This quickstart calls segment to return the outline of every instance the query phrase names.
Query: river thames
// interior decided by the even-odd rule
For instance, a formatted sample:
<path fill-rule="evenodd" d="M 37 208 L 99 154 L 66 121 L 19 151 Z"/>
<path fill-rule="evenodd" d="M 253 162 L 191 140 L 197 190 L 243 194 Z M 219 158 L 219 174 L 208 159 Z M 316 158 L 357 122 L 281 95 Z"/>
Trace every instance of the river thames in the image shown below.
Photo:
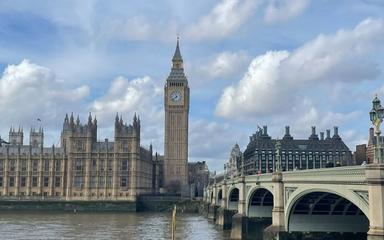
<path fill-rule="evenodd" d="M 144 240 L 171 239 L 170 235 L 171 213 L 152 213 L 148 212 L 132 213 L 74 213 L 52 212 L 2 212 L 0 215 L 0 239 L 80 239 L 131 239 Z M 230 231 L 224 231 L 205 218 L 197 214 L 179 214 L 177 217 L 177 239 L 190 240 L 203 240 L 207 239 L 224 240 L 229 239 Z"/>

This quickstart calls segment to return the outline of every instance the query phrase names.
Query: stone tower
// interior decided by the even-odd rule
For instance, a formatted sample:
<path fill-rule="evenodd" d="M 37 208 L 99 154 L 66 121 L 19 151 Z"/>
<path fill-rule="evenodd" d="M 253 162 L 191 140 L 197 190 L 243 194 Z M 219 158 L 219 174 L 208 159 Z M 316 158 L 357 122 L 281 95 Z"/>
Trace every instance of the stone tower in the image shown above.
<path fill-rule="evenodd" d="M 164 92 L 165 122 L 164 171 L 164 184 L 168 191 L 175 191 L 180 192 L 181 188 L 188 184 L 188 127 L 189 105 L 189 96 L 190 92 L 187 79 L 184 72 L 183 61 L 180 51 L 179 44 L 179 39 L 177 39 L 176 49 L 172 61 L 172 68 L 165 85 Z"/>
<path fill-rule="evenodd" d="M 20 129 L 20 126 L 19 129 L 17 131 L 12 127 L 11 126 L 9 133 L 9 143 L 12 145 L 23 145 L 23 128 Z"/>
<path fill-rule="evenodd" d="M 44 134 L 43 129 L 41 126 L 37 131 L 35 128 L 31 128 L 30 133 L 30 146 L 35 147 L 36 149 L 36 147 L 40 148 L 43 147 L 44 143 Z"/>

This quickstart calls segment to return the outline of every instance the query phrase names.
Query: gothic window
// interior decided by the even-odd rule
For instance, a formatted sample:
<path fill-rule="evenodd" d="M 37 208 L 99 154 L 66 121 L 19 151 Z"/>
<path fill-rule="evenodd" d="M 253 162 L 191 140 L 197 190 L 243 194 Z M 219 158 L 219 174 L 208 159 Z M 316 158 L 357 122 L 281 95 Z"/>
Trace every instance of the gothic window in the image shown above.
<path fill-rule="evenodd" d="M 107 187 L 110 188 L 112 187 L 112 176 L 108 176 L 107 179 Z"/>
<path fill-rule="evenodd" d="M 121 170 L 123 171 L 127 171 L 128 169 L 128 160 L 127 159 L 123 159 L 121 162 Z"/>
<path fill-rule="evenodd" d="M 20 187 L 25 187 L 26 185 L 26 177 L 20 177 Z"/>
<path fill-rule="evenodd" d="M 77 188 L 82 188 L 83 184 L 83 177 L 81 176 L 75 176 L 74 179 L 74 186 Z"/>
<path fill-rule="evenodd" d="M 9 171 L 15 171 L 15 160 L 10 160 L 9 165 Z"/>
<path fill-rule="evenodd" d="M 61 161 L 60 160 L 56 160 L 55 163 L 55 170 L 56 172 L 60 172 L 61 170 Z"/>
<path fill-rule="evenodd" d="M 92 171 L 96 171 L 97 169 L 97 160 L 96 159 L 92 159 Z"/>
<path fill-rule="evenodd" d="M 15 178 L 13 177 L 9 177 L 9 187 L 14 187 L 15 182 Z"/>
<path fill-rule="evenodd" d="M 0 160 L 0 172 L 3 172 L 4 168 L 4 161 L 2 160 Z"/>
<path fill-rule="evenodd" d="M 3 187 L 3 177 L 0 177 L 0 187 Z"/>
<path fill-rule="evenodd" d="M 32 177 L 32 187 L 37 187 L 38 185 L 38 178 L 36 177 Z"/>
<path fill-rule="evenodd" d="M 44 187 L 48 187 L 49 185 L 49 177 L 44 177 L 43 180 L 43 185 Z"/>
<path fill-rule="evenodd" d="M 78 157 L 75 161 L 75 170 L 78 171 L 82 171 L 83 169 L 83 160 L 79 158 Z"/>
<path fill-rule="evenodd" d="M 99 188 L 103 188 L 105 185 L 105 178 L 103 177 L 99 177 Z"/>
<path fill-rule="evenodd" d="M 99 166 L 100 171 L 104 171 L 105 167 L 105 163 L 104 159 L 100 159 L 99 162 L 100 160 L 100 168 Z"/>
<path fill-rule="evenodd" d="M 21 163 L 21 171 L 27 171 L 27 161 L 26 160 L 22 160 Z"/>
<path fill-rule="evenodd" d="M 55 187 L 60 187 L 61 183 L 61 178 L 59 177 L 55 177 Z"/>
<path fill-rule="evenodd" d="M 33 160 L 33 172 L 37 172 L 38 170 L 38 160 Z"/>
<path fill-rule="evenodd" d="M 112 171 L 113 161 L 114 160 L 111 159 L 107 160 L 108 167 L 107 165 L 108 168 L 108 171 Z"/>
<path fill-rule="evenodd" d="M 83 142 L 81 140 L 77 140 L 75 143 L 75 147 L 77 150 L 78 151 L 82 151 L 83 149 Z"/>
<path fill-rule="evenodd" d="M 125 176 L 121 177 L 121 179 L 120 186 L 123 187 L 127 187 L 127 178 L 128 177 Z"/>
<path fill-rule="evenodd" d="M 95 176 L 91 176 L 90 183 L 90 187 L 92 188 L 96 188 L 97 182 L 97 177 Z"/>
<path fill-rule="evenodd" d="M 44 160 L 44 170 L 45 172 L 49 172 L 49 160 L 45 159 L 47 160 Z"/>

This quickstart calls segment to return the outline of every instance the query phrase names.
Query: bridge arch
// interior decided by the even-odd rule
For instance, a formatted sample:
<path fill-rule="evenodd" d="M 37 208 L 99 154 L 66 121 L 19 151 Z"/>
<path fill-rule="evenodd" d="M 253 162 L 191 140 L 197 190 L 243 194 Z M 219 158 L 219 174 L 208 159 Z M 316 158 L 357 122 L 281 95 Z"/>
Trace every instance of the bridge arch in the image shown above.
<path fill-rule="evenodd" d="M 230 210 L 238 210 L 238 205 L 240 193 L 239 188 L 235 187 L 232 187 L 228 192 L 227 205 L 227 209 Z"/>
<path fill-rule="evenodd" d="M 368 232 L 369 228 L 368 205 L 363 199 L 351 190 L 343 189 L 334 190 L 317 188 L 319 189 L 307 189 L 297 190 L 292 193 L 287 202 L 285 208 L 285 221 L 287 230 L 291 232 L 293 231 L 316 232 Z"/>
<path fill-rule="evenodd" d="M 253 187 L 249 192 L 246 203 L 247 203 L 247 209 L 246 213 L 248 217 L 272 218 L 272 211 L 274 203 L 274 198 L 272 189 L 268 189 L 267 187 Z"/>

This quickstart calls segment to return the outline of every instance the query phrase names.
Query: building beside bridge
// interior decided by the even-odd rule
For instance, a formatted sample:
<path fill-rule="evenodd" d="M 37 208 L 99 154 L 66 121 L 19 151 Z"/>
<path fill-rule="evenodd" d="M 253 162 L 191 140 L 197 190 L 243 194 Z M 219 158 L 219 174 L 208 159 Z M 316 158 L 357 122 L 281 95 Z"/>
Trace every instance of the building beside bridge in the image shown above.
<path fill-rule="evenodd" d="M 140 119 L 135 114 L 132 124 L 125 123 L 121 116 L 116 115 L 114 126 L 114 141 L 105 140 L 101 142 L 97 141 L 97 120 L 90 115 L 87 123 L 81 124 L 79 117 L 75 121 L 73 116 L 65 116 L 61 137 L 61 146 L 44 147 L 44 133 L 42 128 L 36 130 L 31 128 L 29 145 L 24 144 L 24 133 L 23 129 L 16 130 L 11 128 L 9 134 L 9 144 L 0 144 L 0 199 L 35 200 L 41 199 L 70 200 L 128 200 L 135 201 L 137 195 L 144 193 L 152 193 L 158 191 L 162 180 L 160 178 L 162 170 L 162 165 L 158 156 L 153 154 L 151 145 L 148 150 L 140 145 Z"/>
<path fill-rule="evenodd" d="M 243 154 L 244 168 L 244 174 L 249 175 L 263 173 L 273 172 L 276 167 L 275 155 L 276 151 L 276 144 L 279 140 L 281 147 L 280 151 L 281 159 L 281 167 L 283 171 L 289 171 L 307 169 L 313 169 L 337 166 L 342 166 L 353 165 L 352 154 L 338 133 L 338 127 L 334 127 L 334 131 L 332 137 L 329 129 L 324 137 L 324 132 L 320 132 L 320 138 L 316 132 L 316 128 L 312 126 L 312 132 L 308 139 L 294 139 L 291 135 L 289 125 L 285 129 L 285 135 L 280 140 L 273 139 L 268 134 L 266 125 L 263 129 L 259 129 L 256 133 L 252 135 L 246 149 Z"/>
<path fill-rule="evenodd" d="M 230 153 L 228 164 L 227 162 L 224 167 L 225 169 L 226 176 L 229 178 L 234 178 L 240 175 L 242 166 L 242 153 L 238 144 L 236 143 L 232 149 Z"/>

